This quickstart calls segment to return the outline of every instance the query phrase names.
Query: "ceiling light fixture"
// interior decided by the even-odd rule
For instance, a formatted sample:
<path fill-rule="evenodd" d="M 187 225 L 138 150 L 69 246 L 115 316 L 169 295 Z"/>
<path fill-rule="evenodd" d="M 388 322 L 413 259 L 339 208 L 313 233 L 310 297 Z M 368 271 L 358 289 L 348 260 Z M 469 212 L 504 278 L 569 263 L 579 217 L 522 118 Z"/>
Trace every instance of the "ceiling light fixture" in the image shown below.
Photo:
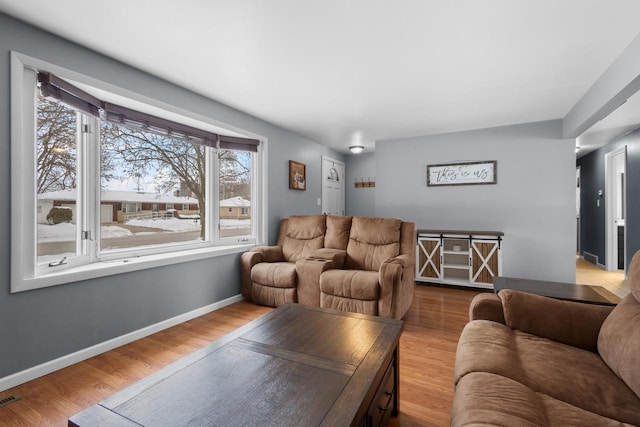
<path fill-rule="evenodd" d="M 350 146 L 349 149 L 353 154 L 357 154 L 361 153 L 364 149 L 364 146 L 360 145 L 352 145 L 354 146 Z"/>

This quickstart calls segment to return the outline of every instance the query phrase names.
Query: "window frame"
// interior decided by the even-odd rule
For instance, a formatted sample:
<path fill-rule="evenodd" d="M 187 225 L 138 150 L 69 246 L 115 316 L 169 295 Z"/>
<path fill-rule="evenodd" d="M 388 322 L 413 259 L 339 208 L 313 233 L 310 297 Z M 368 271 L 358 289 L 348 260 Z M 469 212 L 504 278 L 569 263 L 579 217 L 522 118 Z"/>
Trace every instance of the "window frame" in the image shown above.
<path fill-rule="evenodd" d="M 11 51 L 11 151 L 12 161 L 11 180 L 12 226 L 11 289 L 13 293 L 172 264 L 243 252 L 249 247 L 265 241 L 267 234 L 267 138 L 224 124 L 202 115 L 128 90 L 32 57 Z M 182 243 L 152 246 L 149 251 L 141 248 L 125 251 L 112 250 L 98 256 L 99 242 L 90 243 L 85 240 L 77 240 L 83 252 L 62 267 L 40 269 L 37 260 L 37 206 L 35 186 L 35 163 L 36 83 L 38 70 L 47 71 L 68 79 L 129 99 L 138 106 L 142 103 L 152 111 L 160 109 L 171 117 L 187 120 L 245 135 L 260 140 L 257 153 L 252 154 L 252 199 L 256 209 L 252 213 L 251 238 L 220 238 L 218 226 L 219 222 L 218 168 L 214 149 L 208 149 L 207 201 L 206 206 L 208 240 L 195 245 Z M 78 221 L 78 239 L 81 231 L 89 231 L 92 236 L 99 236 L 100 224 L 100 197 L 92 190 L 99 189 L 99 168 L 92 168 L 96 171 L 86 184 L 79 178 L 79 187 L 89 186 L 78 190 L 78 198 L 84 197 L 88 200 L 81 204 L 86 208 Z M 90 147 L 77 156 L 95 156 L 98 145 L 87 144 Z M 95 126 L 95 133 L 99 133 L 99 126 Z M 85 226 L 79 224 L 81 219 Z"/>

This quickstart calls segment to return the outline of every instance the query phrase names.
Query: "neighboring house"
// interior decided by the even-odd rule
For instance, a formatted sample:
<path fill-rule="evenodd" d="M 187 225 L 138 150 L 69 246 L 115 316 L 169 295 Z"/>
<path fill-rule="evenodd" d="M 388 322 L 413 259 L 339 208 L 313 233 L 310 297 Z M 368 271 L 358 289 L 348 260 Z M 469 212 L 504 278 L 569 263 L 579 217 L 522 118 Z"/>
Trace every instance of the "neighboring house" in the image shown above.
<path fill-rule="evenodd" d="M 250 203 L 251 202 L 239 196 L 231 198 L 225 199 L 220 201 L 220 214 L 219 212 L 220 219 L 251 219 Z"/>
<path fill-rule="evenodd" d="M 100 213 L 101 223 L 122 222 L 132 218 L 141 217 L 153 217 L 165 215 L 168 211 L 175 210 L 180 214 L 185 215 L 199 214 L 198 200 L 191 197 L 177 197 L 169 194 L 151 193 L 142 193 L 131 191 L 102 191 L 101 196 L 101 204 Z M 70 189 L 38 194 L 38 204 L 37 209 L 38 223 L 47 224 L 47 215 L 52 207 L 67 207 L 72 209 L 73 213 L 72 222 L 75 223 L 76 214 L 75 209 L 77 194 L 75 189 Z"/>

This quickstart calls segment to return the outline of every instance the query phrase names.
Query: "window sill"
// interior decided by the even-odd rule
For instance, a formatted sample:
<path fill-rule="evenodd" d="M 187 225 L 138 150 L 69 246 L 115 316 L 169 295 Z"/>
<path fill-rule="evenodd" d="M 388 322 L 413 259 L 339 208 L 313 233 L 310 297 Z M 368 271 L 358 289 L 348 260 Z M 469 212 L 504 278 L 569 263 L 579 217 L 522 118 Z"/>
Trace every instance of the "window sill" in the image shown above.
<path fill-rule="evenodd" d="M 175 264 L 245 252 L 255 244 L 243 244 L 241 245 L 231 245 L 219 247 L 211 247 L 174 252 L 125 258 L 113 260 L 97 262 L 67 269 L 66 270 L 32 278 L 13 278 L 12 293 L 38 289 L 46 287 L 86 280 L 118 274 Z"/>

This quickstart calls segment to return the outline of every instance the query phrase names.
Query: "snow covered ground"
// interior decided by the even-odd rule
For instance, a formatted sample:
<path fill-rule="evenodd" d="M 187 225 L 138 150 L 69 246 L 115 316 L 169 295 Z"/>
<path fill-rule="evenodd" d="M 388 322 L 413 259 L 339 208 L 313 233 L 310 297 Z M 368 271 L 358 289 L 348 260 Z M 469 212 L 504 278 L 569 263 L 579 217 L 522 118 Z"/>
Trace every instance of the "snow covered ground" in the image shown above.
<path fill-rule="evenodd" d="M 157 233 L 170 232 L 191 232 L 200 230 L 200 221 L 189 219 L 168 218 L 166 219 L 132 220 L 126 223 L 127 225 L 139 227 L 145 227 L 164 230 Z M 38 242 L 44 242 L 73 241 L 76 235 L 76 225 L 69 223 L 61 223 L 56 225 L 38 224 Z M 101 226 L 101 238 L 112 238 L 125 237 L 135 235 L 129 230 L 123 227 L 110 225 L 108 226 Z M 250 228 L 251 225 L 250 220 L 235 220 L 223 219 L 220 224 L 222 229 Z M 144 234 L 149 234 L 149 231 L 145 231 Z"/>

